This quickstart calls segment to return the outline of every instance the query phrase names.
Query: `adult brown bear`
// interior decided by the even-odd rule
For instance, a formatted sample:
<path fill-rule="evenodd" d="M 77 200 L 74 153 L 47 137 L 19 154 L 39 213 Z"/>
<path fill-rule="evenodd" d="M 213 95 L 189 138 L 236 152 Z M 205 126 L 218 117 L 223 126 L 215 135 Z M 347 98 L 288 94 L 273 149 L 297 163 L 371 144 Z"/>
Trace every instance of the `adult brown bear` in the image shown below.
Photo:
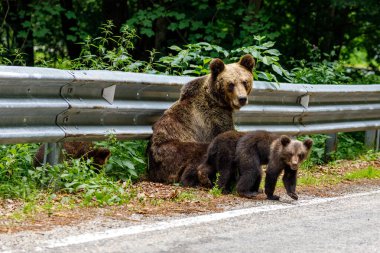
<path fill-rule="evenodd" d="M 148 176 L 151 181 L 168 183 L 179 182 L 186 186 L 194 186 L 198 184 L 197 168 L 205 154 L 209 143 L 220 133 L 234 129 L 233 111 L 239 109 L 248 103 L 248 95 L 252 89 L 253 81 L 252 72 L 255 62 L 251 55 L 244 55 L 239 62 L 225 65 L 221 59 L 213 59 L 210 64 L 210 74 L 196 79 L 188 83 L 182 88 L 179 100 L 174 103 L 153 126 L 153 133 L 147 149 L 149 161 Z"/>

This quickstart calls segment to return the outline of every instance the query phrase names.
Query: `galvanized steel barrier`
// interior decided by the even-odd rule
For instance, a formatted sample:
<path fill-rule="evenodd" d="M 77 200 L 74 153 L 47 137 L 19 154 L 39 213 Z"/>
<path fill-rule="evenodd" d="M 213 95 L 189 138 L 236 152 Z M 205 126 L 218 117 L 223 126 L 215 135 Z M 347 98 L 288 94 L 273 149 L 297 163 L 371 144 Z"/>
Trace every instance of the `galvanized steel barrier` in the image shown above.
<path fill-rule="evenodd" d="M 178 99 L 180 88 L 194 77 L 186 77 L 88 70 L 73 71 L 42 68 L 0 66 L 0 143 L 48 142 L 52 143 L 56 142 L 78 140 L 96 140 L 105 139 L 108 134 L 113 134 L 120 139 L 144 139 L 149 137 L 152 131 L 151 126 L 174 101 Z M 368 130 L 380 129 L 380 85 L 338 85 L 278 84 L 256 81 L 247 106 L 243 107 L 235 116 L 237 128 L 243 131 L 259 129 L 296 135 L 315 133 L 329 133 Z M 379 140 L 379 130 L 370 138 Z"/>

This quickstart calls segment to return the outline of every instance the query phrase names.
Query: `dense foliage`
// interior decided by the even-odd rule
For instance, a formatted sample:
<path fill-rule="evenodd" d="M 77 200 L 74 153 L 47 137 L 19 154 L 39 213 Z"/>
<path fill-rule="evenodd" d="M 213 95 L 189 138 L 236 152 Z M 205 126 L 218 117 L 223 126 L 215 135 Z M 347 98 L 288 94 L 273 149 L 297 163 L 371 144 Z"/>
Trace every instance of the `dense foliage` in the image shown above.
<path fill-rule="evenodd" d="M 269 40 L 277 42 L 276 48 L 284 54 L 281 64 L 287 67 L 291 59 L 308 59 L 309 44 L 321 51 L 322 58 L 333 50 L 337 51 L 332 60 L 342 59 L 352 64 L 362 63 L 364 67 L 378 67 L 380 51 L 380 6 L 376 0 L 359 1 L 355 0 L 290 1 L 280 0 L 271 1 L 259 0 L 242 0 L 215 1 L 197 0 L 193 1 L 177 0 L 144 1 L 132 0 L 104 0 L 100 1 L 88 0 L 48 0 L 44 1 L 34 0 L 11 0 L 0 2 L 0 34 L 1 54 L 16 64 L 21 64 L 13 59 L 19 53 L 24 53 L 27 66 L 43 60 L 54 62 L 67 57 L 74 59 L 80 56 L 81 47 L 78 43 L 86 40 L 87 36 L 95 38 L 99 36 L 98 27 L 111 19 L 115 26 L 112 30 L 117 36 L 123 33 L 122 26 L 127 25 L 135 29 L 140 38 L 135 41 L 135 46 L 130 53 L 138 60 L 148 60 L 153 49 L 167 56 L 171 45 L 183 46 L 203 42 L 221 46 L 227 50 L 254 45 L 253 36 L 266 36 Z M 108 43 L 105 47 L 113 46 Z"/>

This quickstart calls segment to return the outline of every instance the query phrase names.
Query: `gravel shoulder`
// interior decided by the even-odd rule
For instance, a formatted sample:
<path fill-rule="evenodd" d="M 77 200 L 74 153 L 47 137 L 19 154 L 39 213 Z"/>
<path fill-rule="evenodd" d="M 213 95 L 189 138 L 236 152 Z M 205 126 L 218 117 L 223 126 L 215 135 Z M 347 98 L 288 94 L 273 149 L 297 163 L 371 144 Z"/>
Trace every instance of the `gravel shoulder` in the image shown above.
<path fill-rule="evenodd" d="M 5 250 L 14 243 L 19 243 L 55 237 L 58 233 L 62 237 L 74 234 L 79 234 L 90 231 L 101 231 L 107 228 L 116 228 L 148 223 L 156 221 L 186 217 L 202 214 L 211 213 L 257 206 L 278 204 L 278 202 L 265 200 L 265 194 L 260 194 L 256 199 L 245 199 L 232 194 L 228 195 L 215 196 L 210 193 L 208 189 L 200 189 L 188 188 L 172 185 L 166 185 L 144 181 L 133 185 L 138 195 L 129 204 L 121 206 L 91 207 L 80 207 L 52 210 L 48 212 L 40 212 L 19 221 L 10 215 L 22 206 L 22 203 L 12 200 L 0 200 L 0 245 L 0 250 Z M 345 180 L 340 183 L 302 186 L 296 187 L 301 199 L 310 199 L 318 197 L 331 197 L 380 189 L 380 179 L 362 179 L 353 181 Z M 359 162 L 351 163 L 343 162 L 336 172 L 331 168 L 322 167 L 315 171 L 315 177 L 329 173 L 341 173 L 367 167 L 368 163 Z M 276 191 L 281 197 L 281 202 L 290 203 L 294 201 L 286 195 L 282 187 L 278 187 Z M 379 160 L 369 164 L 380 169 Z"/>

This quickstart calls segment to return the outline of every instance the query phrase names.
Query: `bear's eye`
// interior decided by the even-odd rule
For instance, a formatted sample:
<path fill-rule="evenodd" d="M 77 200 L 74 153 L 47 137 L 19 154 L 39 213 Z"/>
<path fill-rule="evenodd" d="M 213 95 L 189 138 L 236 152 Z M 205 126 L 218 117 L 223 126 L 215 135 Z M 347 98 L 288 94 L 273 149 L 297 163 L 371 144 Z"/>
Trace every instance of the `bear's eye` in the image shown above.
<path fill-rule="evenodd" d="M 248 82 L 247 81 L 243 81 L 242 83 L 246 90 L 248 87 Z"/>
<path fill-rule="evenodd" d="M 305 156 L 305 154 L 304 153 L 300 153 L 298 156 L 300 160 L 303 160 Z"/>
<path fill-rule="evenodd" d="M 231 92 L 234 90 L 234 84 L 231 82 L 229 82 L 228 85 L 228 91 Z"/>

